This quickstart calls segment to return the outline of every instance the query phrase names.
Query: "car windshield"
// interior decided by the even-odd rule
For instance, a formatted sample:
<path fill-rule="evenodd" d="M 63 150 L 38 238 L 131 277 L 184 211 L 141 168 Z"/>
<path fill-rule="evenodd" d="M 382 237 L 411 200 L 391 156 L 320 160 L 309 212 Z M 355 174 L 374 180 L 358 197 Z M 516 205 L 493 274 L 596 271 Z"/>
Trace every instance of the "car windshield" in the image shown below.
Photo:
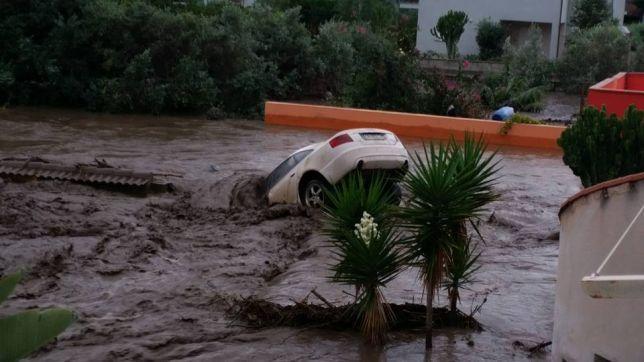
<path fill-rule="evenodd" d="M 268 191 L 275 186 L 282 178 L 314 150 L 311 149 L 298 152 L 294 154 L 285 160 L 278 166 L 274 169 L 268 177 L 266 183 Z"/>

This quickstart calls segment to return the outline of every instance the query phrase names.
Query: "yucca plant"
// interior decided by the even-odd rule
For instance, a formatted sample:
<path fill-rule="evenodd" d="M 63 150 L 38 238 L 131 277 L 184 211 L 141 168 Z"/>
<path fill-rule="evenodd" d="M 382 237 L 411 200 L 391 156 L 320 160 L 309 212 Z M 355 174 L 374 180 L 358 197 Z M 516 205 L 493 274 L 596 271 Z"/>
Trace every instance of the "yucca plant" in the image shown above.
<path fill-rule="evenodd" d="M 413 171 L 409 172 L 403 182 L 404 186 L 412 196 L 405 208 L 401 209 L 402 220 L 411 234 L 405 241 L 413 265 L 419 268 L 427 299 L 426 332 L 426 349 L 432 349 L 432 313 L 434 293 L 441 284 L 450 252 L 463 237 L 465 223 L 481 215 L 486 205 L 498 197 L 493 189 L 499 164 L 495 159 L 495 153 L 485 156 L 486 145 L 482 138 L 476 139 L 467 134 L 462 146 L 453 139 L 446 143 L 424 145 L 422 154 L 417 152 L 412 156 Z"/>
<path fill-rule="evenodd" d="M 361 219 L 363 212 L 369 213 L 374 219 L 376 223 L 383 226 L 389 221 L 394 197 L 386 178 L 382 173 L 373 173 L 367 182 L 365 176 L 359 171 L 355 171 L 344 177 L 342 181 L 325 192 L 325 205 L 323 209 L 326 219 L 325 233 L 333 239 L 341 239 L 347 230 L 353 230 L 356 223 Z"/>
<path fill-rule="evenodd" d="M 329 198 L 324 207 L 327 225 L 325 231 L 330 238 L 333 249 L 334 263 L 331 267 L 332 275 L 331 280 L 338 283 L 354 286 L 356 290 L 356 311 L 361 331 L 369 343 L 382 344 L 386 339 L 386 334 L 393 316 L 392 312 L 383 295 L 381 289 L 397 276 L 404 267 L 403 253 L 400 244 L 400 237 L 392 223 L 386 220 L 390 215 L 389 201 L 392 197 L 380 178 L 372 178 L 369 183 L 356 179 L 360 175 L 348 177 L 336 187 L 328 192 Z M 375 222 L 382 219 L 382 223 Z"/>
<path fill-rule="evenodd" d="M 457 311 L 457 304 L 460 300 L 460 290 L 465 288 L 474 281 L 473 276 L 481 267 L 477 264 L 481 253 L 478 249 L 477 244 L 469 237 L 465 236 L 454 245 L 449 251 L 447 258 L 446 268 L 444 278 L 442 285 L 447 292 L 452 316 L 455 316 Z"/>
<path fill-rule="evenodd" d="M 64 309 L 53 308 L 42 311 L 36 310 L 31 310 L 0 318 L 0 361 L 16 361 L 29 355 L 52 340 L 63 331 L 72 323 L 74 318 L 72 312 Z M 22 277 L 23 276 L 19 273 L 0 278 L 0 303 L 6 299 L 11 293 Z"/>

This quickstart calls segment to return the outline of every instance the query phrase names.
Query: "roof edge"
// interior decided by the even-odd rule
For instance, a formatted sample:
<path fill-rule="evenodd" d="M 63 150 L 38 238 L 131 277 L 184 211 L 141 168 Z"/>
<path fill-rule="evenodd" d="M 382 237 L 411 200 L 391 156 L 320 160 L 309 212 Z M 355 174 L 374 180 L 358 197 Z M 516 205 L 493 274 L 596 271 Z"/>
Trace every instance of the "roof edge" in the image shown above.
<path fill-rule="evenodd" d="M 641 172 L 614 179 L 597 184 L 587 188 L 585 188 L 580 191 L 566 200 L 561 206 L 558 214 L 561 218 L 562 213 L 571 205 L 576 201 L 581 198 L 587 196 L 596 192 L 619 186 L 628 183 L 632 183 L 644 180 L 644 172 Z"/>

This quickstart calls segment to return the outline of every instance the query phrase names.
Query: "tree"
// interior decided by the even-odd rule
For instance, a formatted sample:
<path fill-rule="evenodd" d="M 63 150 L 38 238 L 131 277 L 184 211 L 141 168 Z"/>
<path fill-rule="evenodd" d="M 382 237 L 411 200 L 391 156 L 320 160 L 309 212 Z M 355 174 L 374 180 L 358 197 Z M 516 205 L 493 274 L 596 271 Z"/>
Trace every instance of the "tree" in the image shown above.
<path fill-rule="evenodd" d="M 571 24 L 581 29 L 588 29 L 599 24 L 610 20 L 612 12 L 606 0 L 576 0 L 574 4 L 573 13 L 571 19 Z"/>
<path fill-rule="evenodd" d="M 480 216 L 486 205 L 497 198 L 497 194 L 493 191 L 499 164 L 494 160 L 495 153 L 485 157 L 486 145 L 480 137 L 477 141 L 469 134 L 461 145 L 452 138 L 447 144 L 425 146 L 423 154 L 416 152 L 412 157 L 413 171 L 408 173 L 403 183 L 405 189 L 413 196 L 408 205 L 401 210 L 401 218 L 412 235 L 405 242 L 409 252 L 411 263 L 419 268 L 420 277 L 423 282 L 427 299 L 426 322 L 426 349 L 432 349 L 433 301 L 435 290 L 440 286 L 446 271 L 445 266 L 453 249 L 463 241 L 466 222 Z"/>
<path fill-rule="evenodd" d="M 480 21 L 478 25 L 476 40 L 479 47 L 479 55 L 481 60 L 485 60 L 498 58 L 503 55 L 504 42 L 507 36 L 506 32 L 502 25 L 498 22 L 494 22 L 488 18 Z"/>
<path fill-rule="evenodd" d="M 464 12 L 451 10 L 448 13 L 440 17 L 435 27 L 430 30 L 430 33 L 437 39 L 446 44 L 447 51 L 449 59 L 455 59 L 458 53 L 457 45 L 464 31 L 464 27 L 468 23 L 469 19 L 468 15 Z"/>

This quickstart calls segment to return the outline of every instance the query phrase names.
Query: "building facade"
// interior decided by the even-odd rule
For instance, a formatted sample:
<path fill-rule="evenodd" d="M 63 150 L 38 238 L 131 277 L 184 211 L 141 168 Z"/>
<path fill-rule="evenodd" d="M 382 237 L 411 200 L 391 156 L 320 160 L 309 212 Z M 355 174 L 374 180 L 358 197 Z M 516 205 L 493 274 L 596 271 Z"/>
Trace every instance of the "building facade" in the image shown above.
<path fill-rule="evenodd" d="M 557 58 L 562 53 L 565 38 L 566 28 L 572 7 L 572 0 L 420 0 L 418 7 L 418 27 L 416 48 L 421 52 L 429 52 L 446 53 L 445 44 L 441 42 L 431 35 L 430 31 L 436 24 L 439 18 L 450 10 L 464 11 L 470 18 L 458 45 L 459 53 L 463 55 L 478 54 L 479 50 L 476 41 L 477 25 L 482 19 L 489 18 L 494 21 L 500 21 L 507 29 L 512 42 L 520 44 L 525 38 L 532 23 L 541 28 L 544 41 L 543 47 L 546 55 L 552 59 Z M 626 0 L 608 0 L 612 7 L 614 16 L 621 25 L 623 21 Z"/>

